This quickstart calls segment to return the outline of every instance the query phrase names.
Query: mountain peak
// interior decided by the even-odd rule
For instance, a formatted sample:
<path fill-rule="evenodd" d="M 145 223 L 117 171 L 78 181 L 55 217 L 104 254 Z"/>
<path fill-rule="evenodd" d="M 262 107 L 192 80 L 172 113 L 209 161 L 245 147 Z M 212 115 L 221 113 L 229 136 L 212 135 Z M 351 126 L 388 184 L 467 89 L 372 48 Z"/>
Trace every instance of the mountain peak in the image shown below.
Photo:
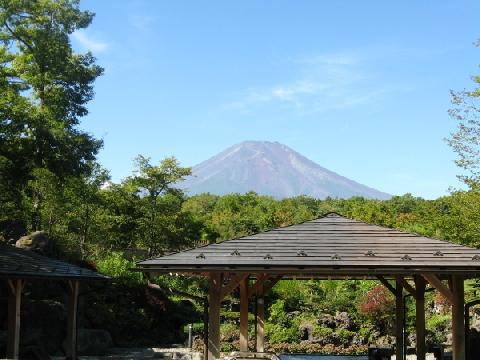
<path fill-rule="evenodd" d="M 328 196 L 336 198 L 346 198 L 354 196 L 363 196 L 368 198 L 385 199 L 390 198 L 390 195 L 368 187 L 346 178 L 324 168 L 285 145 L 278 142 L 248 140 L 234 145 L 205 161 L 193 167 L 191 176 L 182 185 L 190 195 L 206 192 L 221 195 L 237 192 L 242 193 L 253 191 L 263 195 L 269 195 L 280 198 L 302 195 L 306 195 L 322 199 Z"/>

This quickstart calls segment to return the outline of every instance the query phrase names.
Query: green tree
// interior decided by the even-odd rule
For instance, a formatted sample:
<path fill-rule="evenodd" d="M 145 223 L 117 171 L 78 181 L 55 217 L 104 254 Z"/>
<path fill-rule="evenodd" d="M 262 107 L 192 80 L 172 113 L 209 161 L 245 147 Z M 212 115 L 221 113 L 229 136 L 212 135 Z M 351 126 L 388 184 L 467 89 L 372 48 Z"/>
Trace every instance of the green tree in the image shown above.
<path fill-rule="evenodd" d="M 69 36 L 76 30 L 85 28 L 92 22 L 93 14 L 87 11 L 80 10 L 78 0 L 35 0 L 31 1 L 13 0 L 0 0 L 0 109 L 0 169 L 2 188 L 9 188 L 9 201 L 20 207 L 22 195 L 27 195 L 32 203 L 33 213 L 30 228 L 37 229 L 42 222 L 40 218 L 40 190 L 35 183 L 30 183 L 28 193 L 26 187 L 29 180 L 35 180 L 34 169 L 46 169 L 60 179 L 70 176 L 86 175 L 91 168 L 89 164 L 93 161 L 102 143 L 78 128 L 80 118 L 88 113 L 86 105 L 93 97 L 93 83 L 103 70 L 95 64 L 95 60 L 91 53 L 77 54 L 73 52 Z"/>
<path fill-rule="evenodd" d="M 137 170 L 135 175 L 125 181 L 132 185 L 139 197 L 142 215 L 138 220 L 142 241 L 148 247 L 150 255 L 160 253 L 169 248 L 179 246 L 185 240 L 184 236 L 190 231 L 189 225 L 193 225 L 189 218 L 189 214 L 182 212 L 183 192 L 173 186 L 192 173 L 190 168 L 181 167 L 176 159 L 172 157 L 162 160 L 158 166 L 151 165 L 149 158 L 139 155 L 136 159 Z"/>
<path fill-rule="evenodd" d="M 456 153 L 458 157 L 455 163 L 467 173 L 458 176 L 464 182 L 472 189 L 478 190 L 480 183 L 480 76 L 473 76 L 474 90 L 451 91 L 452 97 L 453 108 L 449 110 L 449 114 L 459 122 L 456 131 L 447 139 L 448 143 Z M 480 47 L 480 40 L 476 45 Z"/>

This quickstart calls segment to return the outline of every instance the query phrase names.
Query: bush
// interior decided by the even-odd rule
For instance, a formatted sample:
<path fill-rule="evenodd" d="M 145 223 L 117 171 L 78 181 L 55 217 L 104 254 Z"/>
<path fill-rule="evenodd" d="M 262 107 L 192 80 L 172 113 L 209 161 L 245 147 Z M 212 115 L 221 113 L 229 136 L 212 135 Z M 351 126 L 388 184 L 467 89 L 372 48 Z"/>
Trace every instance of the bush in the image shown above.
<path fill-rule="evenodd" d="M 223 341 L 227 341 L 232 342 L 237 338 L 239 337 L 239 327 L 232 323 L 222 323 L 220 327 L 221 340 Z"/>
<path fill-rule="evenodd" d="M 128 260 L 124 258 L 121 252 L 110 252 L 105 258 L 101 259 L 97 262 L 97 267 L 100 272 L 113 278 L 113 281 L 119 283 L 132 286 L 143 283 L 142 274 L 138 272 L 131 271 L 130 269 L 135 267 L 135 262 Z"/>
<path fill-rule="evenodd" d="M 331 337 L 334 332 L 334 330 L 330 328 L 326 327 L 315 326 L 313 330 L 313 334 L 314 338 L 326 338 Z"/>
<path fill-rule="evenodd" d="M 349 345 L 351 340 L 355 334 L 355 332 L 347 330 L 348 329 L 340 329 L 337 331 L 336 332 L 340 340 L 341 344 L 345 346 Z"/>

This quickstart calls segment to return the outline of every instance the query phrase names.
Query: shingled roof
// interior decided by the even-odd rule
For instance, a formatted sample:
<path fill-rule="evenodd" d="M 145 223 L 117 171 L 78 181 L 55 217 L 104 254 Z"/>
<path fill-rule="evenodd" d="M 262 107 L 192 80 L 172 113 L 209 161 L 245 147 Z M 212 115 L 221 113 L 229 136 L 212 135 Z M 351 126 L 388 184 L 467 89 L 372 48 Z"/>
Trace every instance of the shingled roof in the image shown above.
<path fill-rule="evenodd" d="M 480 250 L 460 245 L 349 219 L 335 213 L 329 213 L 323 217 L 303 223 L 205 246 L 153 259 L 143 261 L 136 264 L 139 270 L 147 272 L 169 272 L 196 273 L 210 271 L 245 271 L 261 273 L 266 271 L 270 273 L 332 275 L 336 274 L 359 275 L 374 275 L 413 274 L 427 271 L 442 274 L 460 273 L 472 276 L 480 275 Z"/>
<path fill-rule="evenodd" d="M 44 279 L 66 279 L 73 280 L 77 279 L 106 280 L 108 277 L 91 270 L 58 260 L 43 256 L 28 250 L 21 249 L 5 244 L 0 243 L 0 278 L 17 279 L 29 279 L 33 278 Z"/>

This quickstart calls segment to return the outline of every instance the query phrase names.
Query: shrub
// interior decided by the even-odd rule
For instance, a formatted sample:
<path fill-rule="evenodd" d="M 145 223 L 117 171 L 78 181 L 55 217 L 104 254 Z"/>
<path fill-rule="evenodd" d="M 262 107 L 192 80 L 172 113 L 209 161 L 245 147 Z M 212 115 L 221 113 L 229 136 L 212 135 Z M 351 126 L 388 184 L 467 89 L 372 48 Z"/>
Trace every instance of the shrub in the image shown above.
<path fill-rule="evenodd" d="M 345 346 L 349 345 L 351 340 L 355 334 L 355 332 L 347 330 L 348 329 L 340 329 L 336 331 L 336 332 L 340 340 L 341 344 Z"/>
<path fill-rule="evenodd" d="M 333 334 L 334 330 L 330 328 L 326 327 L 315 326 L 313 330 L 313 336 L 316 338 L 325 338 L 329 337 Z"/>
<path fill-rule="evenodd" d="M 113 278 L 115 282 L 127 285 L 135 285 L 143 283 L 142 274 L 138 272 L 130 271 L 131 268 L 135 267 L 135 262 L 124 258 L 121 252 L 111 252 L 105 257 L 97 262 L 97 267 L 100 272 Z"/>

